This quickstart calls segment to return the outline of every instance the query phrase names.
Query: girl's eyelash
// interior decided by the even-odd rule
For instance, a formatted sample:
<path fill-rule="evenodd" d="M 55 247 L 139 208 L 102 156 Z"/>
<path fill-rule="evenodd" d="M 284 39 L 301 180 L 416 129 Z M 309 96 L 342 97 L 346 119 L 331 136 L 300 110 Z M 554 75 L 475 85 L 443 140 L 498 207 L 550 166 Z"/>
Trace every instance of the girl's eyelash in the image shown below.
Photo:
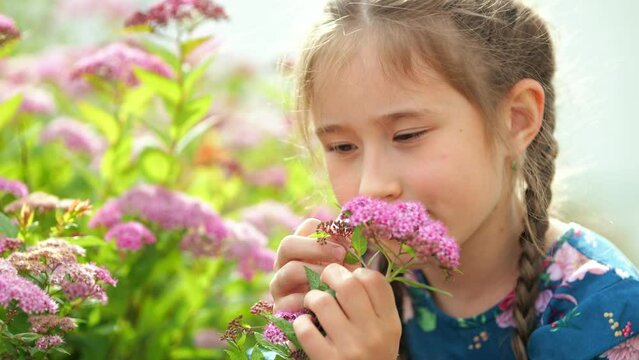
<path fill-rule="evenodd" d="M 345 153 L 353 150 L 357 147 L 353 144 L 343 143 L 339 144 L 332 144 L 327 147 L 327 151 L 330 152 Z M 350 147 L 347 149 L 343 148 L 345 147 Z"/>
<path fill-rule="evenodd" d="M 428 130 L 418 130 L 420 131 L 416 131 L 407 133 L 398 134 L 393 137 L 394 142 L 395 141 L 407 141 L 414 140 L 426 134 Z"/>

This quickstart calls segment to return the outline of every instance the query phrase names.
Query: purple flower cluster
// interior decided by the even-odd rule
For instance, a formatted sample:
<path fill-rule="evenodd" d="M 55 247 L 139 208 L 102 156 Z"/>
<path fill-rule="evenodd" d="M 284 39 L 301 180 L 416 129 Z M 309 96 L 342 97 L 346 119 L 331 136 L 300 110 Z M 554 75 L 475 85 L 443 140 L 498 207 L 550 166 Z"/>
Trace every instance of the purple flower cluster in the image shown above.
<path fill-rule="evenodd" d="M 8 262 L 14 270 L 24 271 L 34 275 L 47 273 L 51 285 L 60 287 L 70 301 L 79 298 L 84 299 L 91 298 L 106 304 L 107 298 L 104 285 L 116 286 L 116 282 L 107 270 L 92 263 L 77 263 L 77 256 L 84 256 L 85 251 L 82 247 L 70 244 L 63 239 L 48 239 L 29 248 L 24 252 L 14 252 L 7 258 Z"/>
<path fill-rule="evenodd" d="M 238 261 L 238 270 L 243 277 L 248 280 L 252 279 L 256 270 L 267 271 L 272 271 L 275 259 L 275 252 L 266 247 L 268 240 L 266 236 L 249 223 L 238 223 L 227 221 L 226 224 L 231 233 L 227 242 L 225 254 L 230 258 Z"/>
<path fill-rule="evenodd" d="M 64 342 L 62 338 L 58 335 L 52 335 L 48 336 L 44 336 L 40 338 L 36 341 L 36 347 L 40 350 L 46 350 L 56 346 L 60 345 Z"/>
<path fill-rule="evenodd" d="M 18 249 L 22 246 L 23 242 L 22 240 L 14 238 L 5 237 L 2 235 L 0 235 L 0 253 L 3 253 L 5 251 L 13 251 Z"/>
<path fill-rule="evenodd" d="M 58 304 L 44 291 L 30 281 L 18 275 L 17 270 L 9 261 L 0 258 L 0 304 L 7 308 L 12 300 L 16 301 L 19 308 L 28 314 L 41 313 L 45 312 L 56 313 L 58 309 Z"/>
<path fill-rule="evenodd" d="M 21 182 L 16 180 L 12 180 L 0 177 L 0 193 L 7 192 L 12 194 L 17 197 L 22 197 L 28 195 L 28 190 L 25 184 Z"/>
<path fill-rule="evenodd" d="M 79 121 L 65 117 L 59 117 L 50 122 L 43 130 L 40 137 L 42 142 L 51 142 L 57 140 L 61 140 L 68 149 L 75 152 L 88 154 L 92 158 L 100 156 L 106 148 L 106 140 L 92 128 L 88 125 Z"/>
<path fill-rule="evenodd" d="M 251 224 L 263 233 L 268 234 L 272 232 L 275 228 L 282 227 L 289 231 L 293 231 L 300 223 L 302 219 L 297 215 L 285 204 L 269 200 L 243 209 L 240 216 L 243 221 Z"/>
<path fill-rule="evenodd" d="M 71 72 L 71 78 L 76 79 L 86 75 L 93 75 L 108 81 L 118 81 L 123 82 L 131 86 L 138 85 L 138 80 L 133 71 L 134 67 L 139 67 L 162 76 L 169 78 L 173 76 L 173 72 L 169 66 L 159 58 L 140 49 L 121 43 L 114 43 L 103 48 L 94 53 L 80 59 L 75 64 Z"/>
<path fill-rule="evenodd" d="M 4 43 L 16 38 L 20 37 L 20 32 L 15 24 L 14 20 L 0 13 L 0 45 L 1 47 Z"/>
<path fill-rule="evenodd" d="M 425 261 L 433 255 L 444 269 L 453 269 L 459 266 L 459 248 L 456 242 L 452 237 L 448 236 L 446 227 L 440 222 L 431 218 L 424 207 L 419 202 L 404 202 L 388 203 L 383 201 L 362 196 L 358 196 L 347 203 L 343 206 L 340 218 L 344 219 L 353 227 L 363 225 L 367 228 L 371 228 L 376 232 L 390 235 L 391 239 L 407 244 L 414 249 L 419 259 Z"/>
<path fill-rule="evenodd" d="M 222 245 L 222 240 L 228 235 L 228 231 L 219 215 L 207 204 L 200 200 L 181 193 L 173 192 L 159 186 L 151 185 L 140 185 L 133 188 L 119 198 L 108 201 L 96 214 L 89 224 L 92 227 L 104 226 L 110 229 L 107 238 L 115 237 L 118 244 L 131 249 L 131 245 L 153 242 L 150 231 L 140 223 L 130 223 L 126 226 L 116 227 L 123 222 L 124 217 L 134 217 L 146 223 L 152 223 L 164 230 L 186 230 L 187 234 L 183 240 L 183 248 L 191 251 L 196 255 L 212 255 L 218 253 Z M 210 253 L 202 254 L 199 247 L 201 240 L 211 242 Z"/>
<path fill-rule="evenodd" d="M 273 323 L 269 323 L 265 328 L 263 334 L 265 339 L 272 343 L 277 344 L 281 344 L 285 343 L 289 340 L 284 333 Z M 305 311 L 291 312 L 284 311 L 278 312 L 273 315 L 284 319 L 291 323 L 298 317 L 306 313 Z"/>
<path fill-rule="evenodd" d="M 148 9 L 146 12 L 137 12 L 125 21 L 125 26 L 137 26 L 146 25 L 153 29 L 157 27 L 164 27 L 172 20 L 178 22 L 189 20 L 198 20 L 203 18 L 215 20 L 227 19 L 228 17 L 223 8 L 210 0 L 164 0 Z"/>
<path fill-rule="evenodd" d="M 156 242 L 156 239 L 152 232 L 139 222 L 132 221 L 132 222 L 119 223 L 112 227 L 107 233 L 105 237 L 107 240 L 111 240 L 115 239 L 117 247 L 120 249 L 136 251 L 140 249 L 143 244 L 152 244 Z"/>

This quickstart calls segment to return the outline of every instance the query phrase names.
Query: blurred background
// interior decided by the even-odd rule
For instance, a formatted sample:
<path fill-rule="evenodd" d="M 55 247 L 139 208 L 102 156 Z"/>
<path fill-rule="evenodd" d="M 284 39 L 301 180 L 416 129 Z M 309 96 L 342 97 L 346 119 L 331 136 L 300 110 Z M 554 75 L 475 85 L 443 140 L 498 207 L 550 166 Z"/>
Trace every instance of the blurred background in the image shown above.
<path fill-rule="evenodd" d="M 290 233 L 303 218 L 311 216 L 327 220 L 336 215 L 327 181 L 312 169 L 293 124 L 290 70 L 305 35 L 321 13 L 325 0 L 237 0 L 220 2 L 199 21 L 150 27 L 147 19 L 131 16 L 157 2 L 153 0 L 0 0 L 0 13 L 13 18 L 22 35 L 0 49 L 0 178 L 20 180 L 26 187 L 0 182 L 0 186 L 14 191 L 0 196 L 0 230 L 21 237 L 29 245 L 54 235 L 87 249 L 86 260 L 107 268 L 119 283 L 114 289 L 102 274 L 100 285 L 110 290 L 108 303 L 58 294 L 62 315 L 75 318 L 80 329 L 64 337 L 73 358 L 150 358 L 199 359 L 224 358 L 219 339 L 227 324 L 240 314 L 250 323 L 257 320 L 247 311 L 256 300 L 266 299 L 274 253 L 281 238 Z M 639 2 L 632 0 L 598 1 L 528 0 L 549 21 L 555 40 L 558 68 L 556 80 L 560 152 L 553 197 L 558 218 L 588 226 L 612 240 L 635 264 L 639 264 L 639 161 L 633 156 L 639 152 L 636 85 L 639 81 L 639 26 L 635 23 Z M 13 318 L 11 340 L 15 348 L 40 338 L 29 334 L 28 316 Z M 68 198 L 91 200 L 92 213 L 69 205 Z M 24 202 L 36 209 L 35 220 L 19 210 Z M 9 348 L 0 340 L 0 354 Z M 0 320 L 9 315 L 0 307 Z"/>

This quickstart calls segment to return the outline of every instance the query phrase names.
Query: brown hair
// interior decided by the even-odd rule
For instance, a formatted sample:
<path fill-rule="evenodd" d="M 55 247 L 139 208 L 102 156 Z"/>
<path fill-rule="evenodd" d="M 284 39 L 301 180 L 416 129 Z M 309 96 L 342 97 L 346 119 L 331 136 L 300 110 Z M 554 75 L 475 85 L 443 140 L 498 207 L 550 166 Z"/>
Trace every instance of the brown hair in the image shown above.
<path fill-rule="evenodd" d="M 517 1 L 509 0 L 332 0 L 326 5 L 325 20 L 316 27 L 302 53 L 298 64 L 297 103 L 298 112 L 303 118 L 301 122 L 303 135 L 308 139 L 310 110 L 313 105 L 313 91 L 317 85 L 319 68 L 337 71 L 348 63 L 364 36 L 370 36 L 376 43 L 383 68 L 388 75 L 401 75 L 405 79 L 419 79 L 419 66 L 424 64 L 442 74 L 450 84 L 480 110 L 486 121 L 486 128 L 491 139 L 501 138 L 503 129 L 495 125 L 497 107 L 514 84 L 523 79 L 533 79 L 541 84 L 545 92 L 544 118 L 540 131 L 520 159 L 513 159 L 516 180 L 514 189 L 525 205 L 524 230 L 519 239 L 522 251 L 518 262 L 519 274 L 515 288 L 516 300 L 513 313 L 516 324 L 512 339 L 512 347 L 517 359 L 527 359 L 526 344 L 530 334 L 536 325 L 535 301 L 538 295 L 545 234 L 548 228 L 551 185 L 558 148 L 553 134 L 555 125 L 553 77 L 555 70 L 552 42 L 544 21 L 531 10 Z"/>

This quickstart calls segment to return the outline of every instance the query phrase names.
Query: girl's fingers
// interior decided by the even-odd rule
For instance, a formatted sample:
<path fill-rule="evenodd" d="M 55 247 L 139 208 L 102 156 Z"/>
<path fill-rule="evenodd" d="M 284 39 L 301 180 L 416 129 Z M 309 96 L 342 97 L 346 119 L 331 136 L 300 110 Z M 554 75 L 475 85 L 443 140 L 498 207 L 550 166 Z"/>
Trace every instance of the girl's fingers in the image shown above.
<path fill-rule="evenodd" d="M 340 306 L 350 321 L 364 328 L 373 322 L 376 314 L 371 303 L 368 292 L 360 282 L 349 270 L 338 264 L 329 264 L 321 274 L 321 280 L 335 291 L 337 300 Z"/>
<path fill-rule="evenodd" d="M 385 278 L 380 272 L 373 270 L 361 268 L 357 268 L 352 274 L 364 288 L 367 293 L 372 305 L 373 309 L 379 318 L 386 321 L 390 324 L 399 324 L 400 322 L 398 313 L 396 310 L 394 294 L 390 285 Z"/>
<path fill-rule="evenodd" d="M 344 334 L 345 331 L 349 331 L 347 327 L 349 322 L 346 316 L 333 296 L 326 292 L 315 290 L 310 290 L 306 295 L 304 299 L 304 306 L 313 312 L 327 334 L 329 336 L 333 339 L 339 338 L 340 334 Z"/>
<path fill-rule="evenodd" d="M 333 347 L 330 339 L 322 335 L 314 324 L 309 315 L 300 315 L 293 323 L 294 331 L 305 352 L 311 360 L 320 359 L 332 359 L 336 357 L 333 354 Z"/>
<path fill-rule="evenodd" d="M 288 235 L 282 240 L 279 246 L 277 254 L 277 259 L 274 266 L 275 271 L 279 270 L 285 264 L 291 261 L 296 260 L 312 263 L 321 264 L 326 264 L 334 262 L 342 262 L 345 255 L 345 249 L 341 246 L 328 241 L 323 245 L 318 243 L 317 239 L 293 235 Z"/>
<path fill-rule="evenodd" d="M 324 267 L 319 265 L 304 263 L 299 261 L 289 261 L 275 273 L 270 283 L 270 291 L 275 300 L 286 295 L 293 293 L 305 292 L 309 290 L 308 281 L 304 267 L 308 267 L 315 272 L 320 273 L 323 271 Z"/>
<path fill-rule="evenodd" d="M 317 227 L 321 222 L 320 220 L 313 218 L 308 218 L 301 223 L 296 230 L 295 229 L 294 235 L 303 236 L 307 236 L 311 234 L 316 231 Z"/>
<path fill-rule="evenodd" d="M 274 305 L 273 310 L 276 313 L 282 311 L 289 311 L 293 312 L 302 310 L 304 307 L 304 302 L 305 292 L 301 292 L 297 293 L 294 293 L 278 298 L 274 301 Z"/>

